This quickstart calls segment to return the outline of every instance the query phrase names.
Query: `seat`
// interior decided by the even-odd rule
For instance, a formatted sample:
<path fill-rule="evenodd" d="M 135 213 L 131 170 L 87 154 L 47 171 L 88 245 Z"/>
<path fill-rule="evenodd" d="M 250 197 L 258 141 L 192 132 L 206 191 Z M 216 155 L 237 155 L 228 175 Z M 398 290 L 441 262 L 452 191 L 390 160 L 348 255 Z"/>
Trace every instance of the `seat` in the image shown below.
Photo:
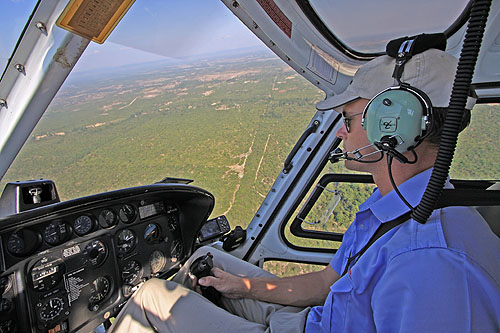
<path fill-rule="evenodd" d="M 500 206 L 475 206 L 477 210 L 487 222 L 494 233 L 500 238 Z M 487 191 L 488 190 L 500 190 L 500 181 L 488 187 Z"/>

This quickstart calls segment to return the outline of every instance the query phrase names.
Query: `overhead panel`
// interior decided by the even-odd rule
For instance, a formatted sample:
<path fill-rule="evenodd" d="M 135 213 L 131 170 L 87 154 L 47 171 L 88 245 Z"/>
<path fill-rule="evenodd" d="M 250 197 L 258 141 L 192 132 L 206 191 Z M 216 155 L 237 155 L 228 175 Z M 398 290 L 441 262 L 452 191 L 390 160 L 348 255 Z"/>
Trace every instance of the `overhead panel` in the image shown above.
<path fill-rule="evenodd" d="M 71 32 L 101 44 L 103 43 L 118 23 L 135 1 L 136 0 L 71 0 L 57 21 L 58 26 Z"/>

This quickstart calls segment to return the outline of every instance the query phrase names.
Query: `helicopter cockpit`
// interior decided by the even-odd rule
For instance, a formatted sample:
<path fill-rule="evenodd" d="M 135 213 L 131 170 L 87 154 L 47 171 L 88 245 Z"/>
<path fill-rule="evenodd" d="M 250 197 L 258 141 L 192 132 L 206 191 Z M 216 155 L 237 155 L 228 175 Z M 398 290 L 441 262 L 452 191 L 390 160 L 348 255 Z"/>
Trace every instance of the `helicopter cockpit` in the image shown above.
<path fill-rule="evenodd" d="M 346 89 L 359 66 L 385 53 L 386 42 L 398 37 L 427 33 L 444 33 L 447 53 L 460 58 L 472 33 L 478 62 L 466 68 L 471 80 L 455 96 L 474 96 L 471 127 L 459 137 L 457 151 L 447 158 L 451 181 L 459 193 L 433 196 L 427 200 L 438 207 L 457 205 L 477 206 L 498 236 L 500 231 L 497 221 L 500 144 L 496 122 L 500 120 L 499 1 L 483 4 L 479 15 L 474 10 L 477 1 L 367 1 L 336 3 L 320 0 L 238 0 L 173 2 L 121 0 L 23 0 L 7 0 L 0 5 L 7 26 L 0 39 L 0 188 L 0 332 L 88 332 L 116 317 L 131 295 L 149 278 L 171 278 L 198 247 L 207 244 L 280 275 L 319 269 L 329 263 L 359 205 L 374 189 L 372 176 L 346 171 L 338 164 L 342 142 L 335 134 L 343 124 L 341 114 L 329 106 L 329 100 Z M 246 232 L 227 247 L 228 234 L 239 224 Z M 467 30 L 482 14 L 484 35 Z"/>

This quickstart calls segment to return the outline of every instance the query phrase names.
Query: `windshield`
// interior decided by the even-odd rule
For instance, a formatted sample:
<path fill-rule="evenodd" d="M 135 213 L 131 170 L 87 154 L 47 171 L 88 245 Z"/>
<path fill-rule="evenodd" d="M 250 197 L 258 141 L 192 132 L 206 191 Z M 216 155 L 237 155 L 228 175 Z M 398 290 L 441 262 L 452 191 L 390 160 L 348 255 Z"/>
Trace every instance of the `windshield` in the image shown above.
<path fill-rule="evenodd" d="M 452 25 L 466 7 L 468 0 L 446 0 L 442 1 L 426 0 L 417 1 L 411 0 L 403 0 L 399 1 L 383 0 L 378 1 L 364 0 L 345 1 L 341 2 L 325 0 L 310 0 L 311 5 L 318 16 L 331 32 L 347 46 L 356 51 L 366 53 L 385 52 L 385 46 L 389 40 L 403 36 L 409 36 L 424 33 L 442 32 Z M 379 10 L 382 8 L 389 8 L 386 10 Z"/>
<path fill-rule="evenodd" d="M 28 18 L 39 0 L 4 0 L 0 2 L 0 13 L 2 13 L 2 30 L 0 34 L 0 69 L 2 73 L 7 64 L 22 31 L 27 23 Z"/>
<path fill-rule="evenodd" d="M 236 224 L 248 223 L 280 172 L 285 158 L 315 112 L 314 104 L 324 98 L 324 93 L 314 87 L 264 47 L 260 41 L 219 1 L 158 1 L 136 1 L 104 44 L 91 43 L 26 143 L 0 184 L 2 190 L 6 182 L 42 178 L 54 180 L 62 200 L 133 186 L 150 184 L 168 177 L 193 179 L 193 185 L 208 189 L 216 198 L 215 215 L 225 214 Z"/>

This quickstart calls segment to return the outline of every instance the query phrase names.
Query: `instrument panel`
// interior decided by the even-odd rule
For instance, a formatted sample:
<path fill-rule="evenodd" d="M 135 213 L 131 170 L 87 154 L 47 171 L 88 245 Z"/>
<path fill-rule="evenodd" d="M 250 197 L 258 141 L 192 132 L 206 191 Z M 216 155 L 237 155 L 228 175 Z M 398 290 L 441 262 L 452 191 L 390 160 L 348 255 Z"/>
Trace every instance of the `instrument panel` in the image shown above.
<path fill-rule="evenodd" d="M 91 330 L 104 320 L 116 315 L 134 291 L 134 287 L 152 277 L 167 277 L 175 273 L 192 252 L 196 236 L 213 208 L 213 196 L 207 192 L 189 185 L 155 184 L 147 186 L 111 192 L 48 206 L 0 219 L 2 248 L 2 271 L 0 283 L 10 284 L 10 289 L 5 291 L 1 301 L 9 302 L 9 306 L 0 311 L 0 328 L 15 331 L 47 332 L 52 330 L 63 332 Z"/>

